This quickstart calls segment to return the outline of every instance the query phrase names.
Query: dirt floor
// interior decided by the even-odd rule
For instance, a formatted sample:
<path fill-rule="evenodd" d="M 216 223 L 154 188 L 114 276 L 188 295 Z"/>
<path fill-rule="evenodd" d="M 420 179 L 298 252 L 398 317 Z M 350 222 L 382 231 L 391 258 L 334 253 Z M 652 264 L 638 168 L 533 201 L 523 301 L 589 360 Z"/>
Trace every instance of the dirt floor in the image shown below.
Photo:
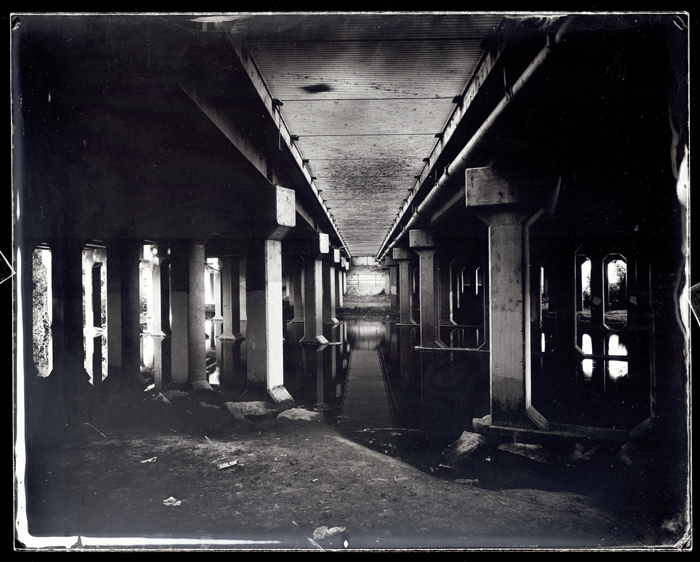
<path fill-rule="evenodd" d="M 76 538 L 74 549 L 120 550 L 124 548 L 193 549 L 406 550 L 437 549 L 512 548 L 586 549 L 591 548 L 646 549 L 663 546 L 670 549 L 688 548 L 683 521 L 659 506 L 665 501 L 661 490 L 678 485 L 669 473 L 642 456 L 640 462 L 622 462 L 618 451 L 601 451 L 576 463 L 528 458 L 489 446 L 472 460 L 472 472 L 435 461 L 432 466 L 420 468 L 384 452 L 380 439 L 351 439 L 313 413 L 309 421 L 282 418 L 300 404 L 274 405 L 263 393 L 225 394 L 217 391 L 182 388 L 165 400 L 157 395 L 116 389 L 92 399 L 88 417 L 46 431 L 27 450 L 27 472 L 17 476 L 25 490 L 30 536 Z M 224 406 L 225 402 L 268 402 L 268 410 L 236 419 Z M 16 549 L 33 549 L 28 534 L 20 534 Z M 142 538 L 129 547 L 109 541 L 123 537 Z M 477 470 L 481 478 L 464 478 Z"/>

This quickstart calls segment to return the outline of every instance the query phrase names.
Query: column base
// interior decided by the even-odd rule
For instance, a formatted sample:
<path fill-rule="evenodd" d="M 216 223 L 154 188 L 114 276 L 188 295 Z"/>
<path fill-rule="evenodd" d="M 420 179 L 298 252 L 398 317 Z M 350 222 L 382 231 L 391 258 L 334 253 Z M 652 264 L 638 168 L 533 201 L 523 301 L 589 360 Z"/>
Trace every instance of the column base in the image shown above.
<path fill-rule="evenodd" d="M 280 403 L 293 401 L 292 397 L 289 393 L 284 386 L 281 385 L 267 390 L 268 393 L 275 403 Z"/>
<path fill-rule="evenodd" d="M 299 344 L 304 345 L 315 346 L 328 345 L 328 340 L 323 336 L 317 336 L 315 337 L 311 337 L 309 338 L 305 337 L 300 340 Z"/>

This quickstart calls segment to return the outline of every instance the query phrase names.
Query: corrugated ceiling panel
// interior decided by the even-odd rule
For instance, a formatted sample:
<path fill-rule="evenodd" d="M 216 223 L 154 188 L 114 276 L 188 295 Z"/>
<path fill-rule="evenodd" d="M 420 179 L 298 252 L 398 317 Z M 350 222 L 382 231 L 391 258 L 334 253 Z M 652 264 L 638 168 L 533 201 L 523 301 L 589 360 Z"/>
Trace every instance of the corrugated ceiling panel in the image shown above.
<path fill-rule="evenodd" d="M 493 14 L 458 14 L 454 13 L 438 14 L 295 14 L 273 15 L 245 15 L 234 17 L 227 23 L 227 27 L 234 37 L 240 37 L 252 42 L 276 42 L 293 40 L 297 43 L 341 40 L 364 41 L 395 40 L 406 39 L 415 40 L 430 39 L 481 38 L 495 30 L 503 19 L 503 15 Z"/>
<path fill-rule="evenodd" d="M 499 15 L 375 14 L 308 15 L 296 14 L 280 16 L 244 16 L 229 23 L 231 32 L 246 38 L 259 69 L 273 97 L 282 100 L 281 113 L 291 133 L 300 137 L 296 143 L 305 159 L 352 255 L 374 255 L 390 225 L 436 143 L 435 134 L 441 131 L 454 108 L 451 99 L 462 93 L 482 54 L 482 39 L 496 29 L 502 19 Z"/>
<path fill-rule="evenodd" d="M 462 41 L 407 41 L 372 43 L 310 43 L 298 45 L 289 44 L 269 45 L 254 52 L 254 58 L 272 92 L 279 100 L 328 99 L 369 99 L 386 97 L 427 98 L 453 97 L 462 91 L 481 54 L 478 40 Z"/>

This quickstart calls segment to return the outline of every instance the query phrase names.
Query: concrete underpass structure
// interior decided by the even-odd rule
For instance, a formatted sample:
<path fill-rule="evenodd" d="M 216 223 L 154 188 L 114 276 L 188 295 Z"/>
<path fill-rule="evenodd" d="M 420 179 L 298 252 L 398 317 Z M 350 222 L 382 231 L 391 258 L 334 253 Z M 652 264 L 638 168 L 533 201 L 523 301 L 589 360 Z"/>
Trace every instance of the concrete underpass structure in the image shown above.
<path fill-rule="evenodd" d="M 451 362 L 486 353 L 490 367 L 490 415 L 463 429 L 499 438 L 525 435 L 543 439 L 590 438 L 622 443 L 639 432 L 652 432 L 682 449 L 687 445 L 688 310 L 682 294 L 690 285 L 687 264 L 688 140 L 687 21 L 672 15 L 517 17 L 465 15 L 430 24 L 403 20 L 380 37 L 371 15 L 352 29 L 301 17 L 274 35 L 264 17 L 25 17 L 13 34 L 14 252 L 16 298 L 20 300 L 27 423 L 49 419 L 53 409 L 74 414 L 81 396 L 98 385 L 144 387 L 144 371 L 151 372 L 156 391 L 172 384 L 208 387 L 206 349 L 215 350 L 221 388 L 262 387 L 276 403 L 295 399 L 284 386 L 284 322 L 299 324 L 304 347 L 325 346 L 324 325 L 337 326 L 351 260 L 361 258 L 384 269 L 386 291 L 402 325 L 418 327 L 421 354 L 450 354 Z M 396 50 L 419 48 L 429 49 L 424 78 L 412 74 L 399 81 Z M 48 381 L 61 391 L 49 399 L 35 389 L 43 368 L 38 356 L 51 355 Z M 372 46 L 394 65 L 367 62 L 353 50 Z M 454 85 L 439 81 L 458 67 L 452 56 L 464 57 Z M 332 75 L 313 46 L 342 69 Z M 355 64 L 365 93 L 347 77 Z M 591 404 L 574 417 L 566 404 Z M 38 306 L 51 321 L 39 325 Z"/>

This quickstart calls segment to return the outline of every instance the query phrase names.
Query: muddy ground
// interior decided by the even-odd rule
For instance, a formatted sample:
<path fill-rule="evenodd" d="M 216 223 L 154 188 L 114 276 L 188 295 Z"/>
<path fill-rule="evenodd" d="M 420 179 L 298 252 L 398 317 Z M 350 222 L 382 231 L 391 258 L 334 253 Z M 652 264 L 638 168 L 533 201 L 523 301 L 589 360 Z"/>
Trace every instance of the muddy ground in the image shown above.
<path fill-rule="evenodd" d="M 91 397 L 81 419 L 48 427 L 27 449 L 27 472 L 17 475 L 24 487 L 31 536 L 82 537 L 74 549 L 119 550 L 125 548 L 207 549 L 392 550 L 499 548 L 541 548 L 574 549 L 603 548 L 646 549 L 662 546 L 677 550 L 684 541 L 685 523 L 677 507 L 684 483 L 681 473 L 659 456 L 638 447 L 622 457 L 619 449 L 586 444 L 577 457 L 557 455 L 529 458 L 488 444 L 462 466 L 454 466 L 436 456 L 418 467 L 392 455 L 387 443 L 401 432 L 345 434 L 313 414 L 310 421 L 283 419 L 282 413 L 298 408 L 300 404 L 273 405 L 263 392 L 228 393 L 188 388 L 167 392 L 170 402 L 151 392 L 106 388 L 102 395 Z M 236 419 L 224 403 L 268 402 L 268 410 Z M 108 538 L 147 537 L 130 547 L 110 545 Z M 19 551 L 32 545 L 18 541 Z M 190 539 L 175 545 L 174 539 Z"/>

